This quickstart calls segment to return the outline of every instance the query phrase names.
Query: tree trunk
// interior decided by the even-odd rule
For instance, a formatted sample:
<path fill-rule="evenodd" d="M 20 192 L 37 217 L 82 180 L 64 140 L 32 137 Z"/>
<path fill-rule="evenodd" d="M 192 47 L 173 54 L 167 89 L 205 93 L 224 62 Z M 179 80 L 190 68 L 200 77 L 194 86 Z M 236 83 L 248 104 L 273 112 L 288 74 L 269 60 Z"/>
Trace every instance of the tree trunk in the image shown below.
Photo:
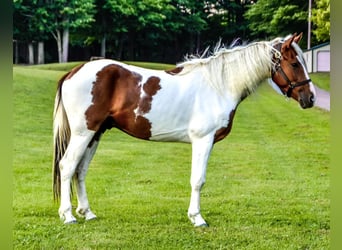
<path fill-rule="evenodd" d="M 57 43 L 58 51 L 58 59 L 59 63 L 62 63 L 62 46 L 61 35 L 59 30 L 56 30 L 56 34 L 55 38 Z"/>
<path fill-rule="evenodd" d="M 106 35 L 104 34 L 101 41 L 101 57 L 104 57 L 105 59 L 106 53 Z"/>
<path fill-rule="evenodd" d="M 173 60 L 172 58 L 173 61 L 178 61 L 181 57 L 182 55 L 180 47 L 180 39 L 178 35 L 177 34 L 174 38 L 174 52 L 172 56 L 173 56 Z"/>
<path fill-rule="evenodd" d="M 118 60 L 123 60 L 123 47 L 125 38 L 122 34 L 121 36 L 119 36 L 118 42 L 118 46 L 115 57 Z"/>
<path fill-rule="evenodd" d="M 38 42 L 38 59 L 37 63 L 40 64 L 44 64 L 45 62 L 44 46 L 44 42 Z"/>
<path fill-rule="evenodd" d="M 34 64 L 34 49 L 33 44 L 31 41 L 28 45 L 29 59 L 29 63 L 30 65 Z"/>
<path fill-rule="evenodd" d="M 200 44 L 201 40 L 200 33 L 199 31 L 196 35 L 196 54 L 199 54 L 200 52 L 200 46 L 201 42 Z"/>
<path fill-rule="evenodd" d="M 14 63 L 17 64 L 19 63 L 19 51 L 18 46 L 19 48 L 18 41 L 16 40 L 14 40 L 15 46 L 15 56 Z"/>
<path fill-rule="evenodd" d="M 189 45 L 189 53 L 194 54 L 195 54 L 195 53 L 194 49 L 195 51 L 194 40 L 194 36 L 193 34 L 189 34 L 190 38 L 189 36 L 189 42 L 190 40 Z"/>
<path fill-rule="evenodd" d="M 65 28 L 63 31 L 62 44 L 63 42 L 62 47 L 63 45 L 62 50 L 62 62 L 68 62 L 68 53 L 69 37 L 69 28 Z"/>
<path fill-rule="evenodd" d="M 135 35 L 136 33 L 132 31 L 128 33 L 128 38 L 126 50 L 127 52 L 127 59 L 125 57 L 124 60 L 126 60 L 134 61 L 136 59 L 135 56 L 136 35 Z"/>

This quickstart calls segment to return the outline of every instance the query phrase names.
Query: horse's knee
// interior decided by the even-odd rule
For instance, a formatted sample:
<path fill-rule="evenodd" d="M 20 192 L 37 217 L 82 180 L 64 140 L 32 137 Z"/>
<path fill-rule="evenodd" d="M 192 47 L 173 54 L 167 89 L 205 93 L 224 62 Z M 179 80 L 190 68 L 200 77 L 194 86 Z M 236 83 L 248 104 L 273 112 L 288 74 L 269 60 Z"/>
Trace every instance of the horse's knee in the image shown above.
<path fill-rule="evenodd" d="M 61 180 L 62 182 L 67 181 L 71 181 L 72 178 L 74 174 L 74 171 L 67 169 L 64 168 L 61 172 Z"/>
<path fill-rule="evenodd" d="M 205 180 L 203 179 L 198 180 L 200 181 L 192 181 L 191 184 L 192 189 L 197 191 L 201 191 L 201 190 L 205 183 Z"/>
<path fill-rule="evenodd" d="M 66 158 L 68 157 L 64 157 L 60 162 L 59 164 L 60 170 L 61 181 L 67 181 L 72 180 L 70 179 L 74 176 L 76 169 L 76 163 Z"/>

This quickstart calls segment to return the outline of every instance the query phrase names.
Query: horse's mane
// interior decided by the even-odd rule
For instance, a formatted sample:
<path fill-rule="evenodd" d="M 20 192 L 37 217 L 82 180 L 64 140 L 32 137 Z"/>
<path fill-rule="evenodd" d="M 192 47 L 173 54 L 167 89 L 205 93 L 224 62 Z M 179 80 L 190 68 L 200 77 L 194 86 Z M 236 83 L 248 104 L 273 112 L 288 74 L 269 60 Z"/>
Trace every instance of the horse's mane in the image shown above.
<path fill-rule="evenodd" d="M 201 56 L 188 56 L 184 62 L 178 64 L 177 66 L 184 69 L 178 74 L 186 74 L 195 69 L 200 69 L 207 83 L 221 94 L 227 93 L 227 89 L 235 96 L 238 98 L 246 91 L 250 93 L 254 91 L 261 81 L 271 76 L 271 71 L 275 66 L 274 57 L 273 55 L 278 53 L 280 57 L 280 52 L 273 47 L 275 44 L 283 42 L 287 38 L 276 38 L 270 41 L 260 41 L 234 46 L 237 45 L 236 40 L 228 47 L 224 46 L 219 42 L 211 53 L 208 48 Z"/>

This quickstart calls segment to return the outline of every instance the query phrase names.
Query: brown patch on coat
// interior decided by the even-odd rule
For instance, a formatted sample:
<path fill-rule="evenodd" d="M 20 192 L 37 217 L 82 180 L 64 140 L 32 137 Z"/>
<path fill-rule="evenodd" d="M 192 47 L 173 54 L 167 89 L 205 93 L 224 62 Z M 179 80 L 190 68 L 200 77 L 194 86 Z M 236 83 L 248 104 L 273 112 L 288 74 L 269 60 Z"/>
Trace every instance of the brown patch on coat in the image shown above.
<path fill-rule="evenodd" d="M 230 132 L 232 127 L 234 115 L 235 115 L 235 110 L 232 110 L 230 113 L 229 118 L 229 122 L 227 127 L 223 127 L 217 130 L 215 134 L 214 140 L 214 144 L 215 143 L 225 138 Z"/>
<path fill-rule="evenodd" d="M 152 101 L 153 97 L 157 92 L 157 91 L 161 89 L 161 86 L 159 85 L 160 79 L 157 77 L 152 76 L 152 77 L 149 78 L 143 86 L 144 93 L 145 93 L 139 102 L 137 114 L 142 115 L 148 113 L 151 109 Z"/>
<path fill-rule="evenodd" d="M 97 132 L 97 138 L 107 129 L 115 127 L 135 137 L 148 140 L 151 136 L 151 124 L 147 119 L 140 115 L 136 115 L 134 111 L 136 109 L 142 105 L 144 113 L 147 113 L 151 107 L 152 96 L 160 89 L 159 78 L 154 77 L 150 77 L 144 86 L 145 97 L 140 101 L 141 91 L 141 84 L 142 76 L 139 74 L 128 70 L 118 65 L 112 64 L 105 67 L 97 73 L 97 78 L 94 84 L 92 91 L 93 98 L 92 99 L 93 104 L 85 111 L 88 130 L 89 129 Z"/>
<path fill-rule="evenodd" d="M 169 70 L 165 70 L 166 73 L 173 75 L 175 75 L 179 73 L 183 70 L 183 67 L 176 67 L 176 68 Z"/>

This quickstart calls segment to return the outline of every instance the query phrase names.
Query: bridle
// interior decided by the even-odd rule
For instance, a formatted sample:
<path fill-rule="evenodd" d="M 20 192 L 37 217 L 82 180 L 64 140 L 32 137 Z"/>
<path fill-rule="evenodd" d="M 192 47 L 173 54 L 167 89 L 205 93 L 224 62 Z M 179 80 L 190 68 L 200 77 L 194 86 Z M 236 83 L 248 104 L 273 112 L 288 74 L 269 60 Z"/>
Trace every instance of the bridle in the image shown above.
<path fill-rule="evenodd" d="M 299 87 L 309 83 L 311 80 L 310 78 L 300 82 L 295 82 L 290 80 L 282 68 L 280 63 L 282 58 L 280 50 L 281 44 L 281 43 L 278 44 L 273 47 L 278 51 L 276 52 L 275 52 L 273 56 L 276 60 L 274 70 L 272 70 L 272 78 L 278 71 L 280 74 L 287 83 L 288 85 L 288 89 L 285 93 L 281 88 L 279 88 L 283 94 L 287 96 L 288 98 L 291 97 L 292 91 L 297 87 Z"/>
<path fill-rule="evenodd" d="M 285 81 L 287 82 L 288 86 L 288 90 L 284 93 L 287 97 L 291 97 L 292 92 L 294 88 L 302 86 L 310 82 L 311 80 L 310 78 L 300 82 L 291 82 L 282 68 L 279 63 L 279 67 L 275 69 L 277 70 L 275 72 L 279 71 L 279 72 Z"/>

